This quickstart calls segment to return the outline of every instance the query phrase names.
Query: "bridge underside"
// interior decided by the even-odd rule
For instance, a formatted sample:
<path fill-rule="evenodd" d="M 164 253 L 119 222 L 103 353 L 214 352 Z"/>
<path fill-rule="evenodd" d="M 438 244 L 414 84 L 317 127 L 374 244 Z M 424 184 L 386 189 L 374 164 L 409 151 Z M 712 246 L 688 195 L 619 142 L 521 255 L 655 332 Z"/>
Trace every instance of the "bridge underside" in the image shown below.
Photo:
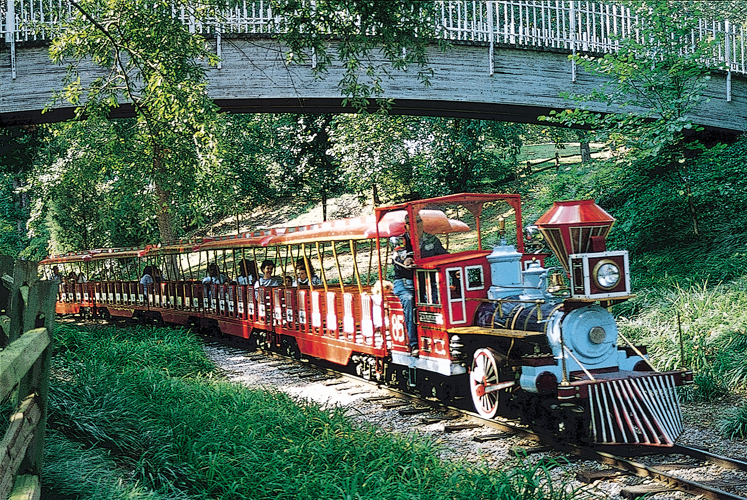
<path fill-rule="evenodd" d="M 546 107 L 478 103 L 451 101 L 413 100 L 396 100 L 388 114 L 395 115 L 424 116 L 473 119 L 507 122 L 549 125 L 539 121 L 538 117 L 547 115 L 552 108 Z M 256 98 L 252 99 L 215 100 L 221 111 L 237 114 L 270 113 L 278 114 L 287 113 L 335 114 L 344 113 L 356 113 L 355 109 L 349 106 L 342 106 L 342 98 L 300 98 L 296 99 L 280 98 Z M 0 126 L 6 127 L 65 121 L 74 118 L 74 108 L 58 108 L 42 114 L 39 110 L 0 114 Z M 697 138 L 706 145 L 734 142 L 744 132 L 717 127 L 706 126 L 703 131 L 688 133 L 692 137 Z M 124 105 L 112 112 L 112 118 L 126 118 L 135 116 L 131 105 Z M 372 105 L 367 111 L 374 112 L 378 109 Z"/>
<path fill-rule="evenodd" d="M 405 115 L 462 118 L 523 123 L 539 123 L 538 117 L 549 113 L 552 108 L 542 107 L 448 101 L 397 99 L 388 113 L 394 115 Z M 252 99 L 219 99 L 215 102 L 223 112 L 239 114 L 264 113 L 300 113 L 322 114 L 356 113 L 356 108 L 342 105 L 343 98 L 254 98 Z M 40 110 L 33 110 L 0 114 L 0 126 L 13 126 L 57 122 L 74 118 L 74 108 L 58 108 L 42 114 Z M 127 104 L 111 112 L 113 118 L 124 118 L 134 116 L 133 107 Z M 377 111 L 377 106 L 373 104 L 368 108 L 369 113 Z"/>
<path fill-rule="evenodd" d="M 560 51 L 539 51 L 507 46 L 496 46 L 491 62 L 489 47 L 477 44 L 455 45 L 444 52 L 434 45 L 428 51 L 429 67 L 434 72 L 428 87 L 418 80 L 416 70 L 392 72 L 392 78 L 382 81 L 387 98 L 394 100 L 393 114 L 468 118 L 537 124 L 538 116 L 547 115 L 551 109 L 564 109 L 576 105 L 560 97 L 561 92 L 589 93 L 604 81 L 579 69 L 574 77 L 567 53 Z M 355 112 L 352 108 L 343 106 L 338 85 L 344 70 L 337 64 L 329 68 L 324 78 L 316 78 L 308 65 L 287 66 L 283 54 L 283 48 L 274 40 L 234 38 L 223 42 L 220 50 L 222 58 L 221 68 L 207 68 L 208 93 L 223 110 L 233 113 L 332 113 Z M 0 126 L 36 124 L 67 120 L 74 115 L 70 105 L 61 105 L 43 114 L 41 110 L 51 102 L 53 90 L 60 88 L 67 68 L 52 64 L 45 46 L 21 46 L 17 51 L 16 78 L 11 77 L 9 50 L 0 50 Z M 747 80 L 734 76 L 731 81 L 731 100 L 727 99 L 725 74 L 713 74 L 705 93 L 710 100 L 694 114 L 694 121 L 707 128 L 709 136 L 728 138 L 743 133 L 747 119 Z M 102 75 L 101 68 L 89 68 L 81 73 L 83 82 Z M 592 111 L 604 113 L 617 110 L 602 103 L 586 103 Z M 132 107 L 125 105 L 113 113 L 114 117 L 132 116 Z M 214 51 L 218 49 L 215 39 L 211 41 Z"/>

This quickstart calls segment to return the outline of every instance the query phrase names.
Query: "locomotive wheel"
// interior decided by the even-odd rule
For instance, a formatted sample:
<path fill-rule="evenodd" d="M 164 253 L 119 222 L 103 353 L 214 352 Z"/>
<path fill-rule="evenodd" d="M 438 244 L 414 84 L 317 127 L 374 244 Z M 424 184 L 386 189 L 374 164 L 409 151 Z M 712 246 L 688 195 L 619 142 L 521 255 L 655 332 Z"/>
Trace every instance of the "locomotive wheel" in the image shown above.
<path fill-rule="evenodd" d="M 479 348 L 474 354 L 469 378 L 470 382 L 470 391 L 476 412 L 483 417 L 490 419 L 494 418 L 501 408 L 502 390 L 495 390 L 496 386 L 502 382 L 501 377 L 502 372 L 499 368 L 499 361 L 501 357 L 497 352 L 489 348 Z"/>

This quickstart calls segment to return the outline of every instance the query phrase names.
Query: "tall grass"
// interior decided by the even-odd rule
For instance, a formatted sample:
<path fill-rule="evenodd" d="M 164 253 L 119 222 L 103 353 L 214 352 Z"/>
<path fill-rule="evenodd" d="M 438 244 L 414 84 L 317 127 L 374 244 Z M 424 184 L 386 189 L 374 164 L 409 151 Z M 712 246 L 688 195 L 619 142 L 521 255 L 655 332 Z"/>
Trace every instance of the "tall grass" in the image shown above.
<path fill-rule="evenodd" d="M 729 390 L 747 390 L 747 280 L 741 279 L 731 283 L 714 285 L 704 283 L 684 288 L 676 285 L 666 288 L 650 289 L 639 292 L 639 298 L 617 309 L 621 332 L 648 346 L 653 361 L 660 369 L 671 369 L 682 366 L 692 368 L 696 373 L 696 393 L 691 395 L 695 399 L 710 399 L 724 395 Z"/>
<path fill-rule="evenodd" d="M 518 465 L 502 471 L 484 465 L 441 461 L 435 442 L 413 434 L 405 436 L 389 435 L 352 423 L 341 408 L 328 411 L 314 404 L 300 404 L 276 390 L 254 390 L 216 378 L 198 343 L 184 330 L 144 328 L 118 329 L 88 329 L 65 326 L 58 328 L 58 350 L 50 396 L 50 435 L 44 478 L 50 497 L 96 499 L 329 499 L 486 498 L 497 499 L 571 499 L 576 494 L 562 485 L 553 485 L 548 468 Z"/>

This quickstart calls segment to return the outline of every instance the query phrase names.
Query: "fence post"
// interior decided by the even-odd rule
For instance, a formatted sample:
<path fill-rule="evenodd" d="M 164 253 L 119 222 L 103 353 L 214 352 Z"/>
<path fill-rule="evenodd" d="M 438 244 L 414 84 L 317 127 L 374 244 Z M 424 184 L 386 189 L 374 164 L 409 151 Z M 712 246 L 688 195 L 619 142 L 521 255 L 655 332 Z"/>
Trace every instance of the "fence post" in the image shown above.
<path fill-rule="evenodd" d="M 575 60 L 577 44 L 576 21 L 575 0 L 571 0 L 570 3 L 570 23 L 569 23 L 571 35 L 571 41 L 572 57 L 571 61 L 572 79 L 572 83 L 576 83 L 577 75 L 576 60 Z"/>
<path fill-rule="evenodd" d="M 489 33 L 489 72 L 490 76 L 494 76 L 494 27 L 493 20 L 494 2 L 488 2 L 487 5 L 488 27 Z"/>
<path fill-rule="evenodd" d="M 12 286 L 13 267 L 14 263 L 13 258 L 9 256 L 0 255 L 0 348 L 5 348 L 10 342 L 10 319 L 9 315 L 10 301 L 10 293 Z"/>
<path fill-rule="evenodd" d="M 26 332 L 42 327 L 46 328 L 49 341 L 47 346 L 15 388 L 13 400 L 15 407 L 21 409 L 33 407 L 39 418 L 29 444 L 18 469 L 18 480 L 15 484 L 28 484 L 28 478 L 22 479 L 24 475 L 37 476 L 41 475 L 49 386 L 50 363 L 53 346 L 52 340 L 55 323 L 55 304 L 56 296 L 54 289 L 58 283 L 39 279 L 37 262 L 17 261 L 14 269 L 8 259 L 0 259 L 0 277 L 2 281 L 0 288 L 10 288 L 4 310 L 0 310 L 6 320 L 0 315 L 0 322 L 7 324 L 7 340 L 11 343 L 23 337 Z M 0 309 L 4 306 L 0 295 Z M 10 471 L 3 471 L 4 475 Z"/>
<path fill-rule="evenodd" d="M 14 0 L 7 0 L 6 6 L 5 31 L 5 42 L 10 46 L 11 70 L 11 75 L 12 79 L 16 79 L 16 57 L 15 34 L 16 29 L 15 22 L 15 7 Z"/>

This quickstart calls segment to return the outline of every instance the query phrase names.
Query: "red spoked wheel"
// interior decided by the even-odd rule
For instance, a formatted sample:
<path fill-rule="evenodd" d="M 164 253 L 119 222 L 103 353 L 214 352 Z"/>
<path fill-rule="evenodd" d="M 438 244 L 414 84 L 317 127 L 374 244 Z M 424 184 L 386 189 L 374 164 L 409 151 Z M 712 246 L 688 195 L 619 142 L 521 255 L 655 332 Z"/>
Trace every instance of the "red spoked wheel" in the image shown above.
<path fill-rule="evenodd" d="M 480 348 L 474 353 L 470 375 L 470 389 L 475 409 L 480 416 L 490 419 L 495 417 L 501 407 L 501 391 L 513 385 L 513 381 L 501 381 L 501 372 L 499 365 L 500 356 L 491 348 Z"/>

